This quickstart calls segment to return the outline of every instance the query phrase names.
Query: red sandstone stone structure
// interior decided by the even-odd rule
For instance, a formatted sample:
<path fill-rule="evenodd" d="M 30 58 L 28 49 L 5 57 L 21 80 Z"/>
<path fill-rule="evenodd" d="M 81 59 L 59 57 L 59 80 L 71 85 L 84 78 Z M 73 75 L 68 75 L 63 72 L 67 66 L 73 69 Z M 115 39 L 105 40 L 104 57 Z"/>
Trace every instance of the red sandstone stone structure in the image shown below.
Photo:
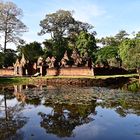
<path fill-rule="evenodd" d="M 39 73 L 42 76 L 46 76 L 44 75 L 51 76 L 56 76 L 60 75 L 65 76 L 93 76 L 94 74 L 94 72 L 91 63 L 90 59 L 86 60 L 87 61 L 83 63 L 82 57 L 74 50 L 71 56 L 72 60 L 73 58 L 73 63 L 72 65 L 68 65 L 69 58 L 68 57 L 67 52 L 65 52 L 64 56 L 60 62 L 61 63 L 57 64 L 56 58 L 52 56 L 51 58 L 49 57 L 45 60 L 41 57 L 38 58 L 37 62 L 33 65 L 30 64 L 28 60 L 27 61 L 24 56 L 23 54 L 21 60 L 17 59 L 16 63 L 14 65 L 14 75 L 17 76 L 34 75 L 35 73 Z"/>
<path fill-rule="evenodd" d="M 4 69 L 0 69 L 0 76 L 7 76 L 5 77 L 10 76 L 14 76 L 14 69 L 12 68 L 8 69 L 10 68 L 2 68 Z"/>
<path fill-rule="evenodd" d="M 15 76 L 19 76 L 28 75 L 27 66 L 28 60 L 27 62 L 25 58 L 23 54 L 21 60 L 17 59 L 15 64 L 14 65 L 14 74 Z"/>
<path fill-rule="evenodd" d="M 57 69 L 53 68 L 47 69 L 47 75 L 50 76 L 59 76 L 57 75 L 64 76 L 94 76 L 94 73 L 93 68 L 85 67 L 62 67 L 64 68 Z"/>
<path fill-rule="evenodd" d="M 80 56 L 76 51 L 75 49 L 72 53 L 71 57 L 73 60 L 73 65 L 71 66 L 70 67 L 67 63 L 69 60 L 67 53 L 67 50 L 65 53 L 63 58 L 61 59 L 60 66 L 59 68 L 51 67 L 50 66 L 47 70 L 47 75 L 50 76 L 58 76 L 56 75 L 65 76 L 94 76 L 94 72 L 92 66 L 91 59 L 87 57 L 85 58 L 87 59 L 83 58 L 87 61 L 83 62 L 82 56 L 81 58 Z"/>

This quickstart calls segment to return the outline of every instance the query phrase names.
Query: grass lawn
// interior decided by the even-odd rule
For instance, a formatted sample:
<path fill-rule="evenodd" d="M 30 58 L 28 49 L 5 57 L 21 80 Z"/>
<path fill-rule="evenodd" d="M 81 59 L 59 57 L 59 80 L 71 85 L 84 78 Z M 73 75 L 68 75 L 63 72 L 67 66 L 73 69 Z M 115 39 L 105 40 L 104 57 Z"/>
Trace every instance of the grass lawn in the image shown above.
<path fill-rule="evenodd" d="M 114 75 L 98 76 L 99 75 L 95 76 L 49 76 L 39 77 L 41 76 L 37 77 L 0 77 L 0 84 L 10 84 L 19 83 L 21 84 L 31 82 L 35 79 L 41 79 L 39 78 L 44 79 L 50 79 L 61 78 L 59 79 L 63 78 L 61 79 L 65 78 L 65 79 L 69 78 L 73 78 L 77 79 L 82 78 L 82 79 L 84 78 L 88 79 L 86 78 L 93 79 L 104 79 L 111 78 L 124 77 L 128 77 L 132 78 L 138 76 L 138 74 L 127 74 L 123 75 Z"/>
<path fill-rule="evenodd" d="M 103 79 L 110 78 L 123 77 L 134 77 L 139 75 L 137 74 L 127 74 L 123 75 L 111 75 L 99 76 L 101 75 L 93 76 L 46 76 L 41 78 L 49 78 L 47 79 L 52 78 L 84 78 L 97 79 Z M 38 76 L 37 78 L 39 78 Z"/>
<path fill-rule="evenodd" d="M 0 84 L 8 84 L 19 83 L 23 83 L 28 82 L 30 78 L 24 77 L 0 77 Z"/>

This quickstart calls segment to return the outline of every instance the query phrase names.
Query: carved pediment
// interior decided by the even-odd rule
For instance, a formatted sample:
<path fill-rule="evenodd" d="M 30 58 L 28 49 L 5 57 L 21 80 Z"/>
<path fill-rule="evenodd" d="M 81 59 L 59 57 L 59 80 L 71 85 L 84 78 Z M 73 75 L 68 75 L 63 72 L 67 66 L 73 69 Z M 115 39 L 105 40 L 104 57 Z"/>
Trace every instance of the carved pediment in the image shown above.
<path fill-rule="evenodd" d="M 43 58 L 40 56 L 37 61 L 37 65 L 43 65 Z"/>
<path fill-rule="evenodd" d="M 24 54 L 22 54 L 22 57 L 20 61 L 20 63 L 23 67 L 26 63 L 26 60 L 24 56 Z"/>

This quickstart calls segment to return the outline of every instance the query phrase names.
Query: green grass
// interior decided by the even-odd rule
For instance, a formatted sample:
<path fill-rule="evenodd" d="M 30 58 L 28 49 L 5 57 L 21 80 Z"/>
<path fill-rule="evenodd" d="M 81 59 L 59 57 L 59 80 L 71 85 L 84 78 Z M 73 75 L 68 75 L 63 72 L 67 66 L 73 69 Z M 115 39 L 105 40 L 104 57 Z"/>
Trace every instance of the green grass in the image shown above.
<path fill-rule="evenodd" d="M 129 78 L 133 77 L 131 78 L 138 76 L 138 74 L 127 74 L 123 75 L 111 75 L 99 76 L 95 76 L 95 78 L 100 79 L 98 78 L 102 79 L 111 78 L 124 77 L 131 77 Z"/>
<path fill-rule="evenodd" d="M 81 79 L 85 78 L 88 79 L 86 78 L 93 79 L 104 79 L 111 78 L 124 77 L 128 77 L 132 78 L 136 76 L 138 76 L 138 74 L 126 74 L 124 75 L 114 75 L 98 76 L 48 76 L 40 77 L 42 76 L 36 77 L 11 77 L 13 78 L 7 77 L 0 77 L 0 84 L 13 84 L 18 83 L 20 84 L 27 83 L 31 82 L 36 79 L 54 79 L 58 78 L 62 79 L 66 78 L 65 79 L 69 78 L 78 79 L 82 78 Z"/>
<path fill-rule="evenodd" d="M 105 79 L 110 78 L 123 77 L 134 77 L 139 75 L 137 74 L 127 74 L 123 75 L 111 75 L 99 76 L 101 75 L 93 76 L 46 76 L 41 78 L 45 78 L 50 79 L 55 78 L 84 78 L 97 79 Z"/>
<path fill-rule="evenodd" d="M 9 84 L 20 83 L 24 83 L 29 81 L 29 78 L 23 77 L 11 77 L 13 78 L 7 77 L 1 77 L 0 80 L 0 84 Z"/>

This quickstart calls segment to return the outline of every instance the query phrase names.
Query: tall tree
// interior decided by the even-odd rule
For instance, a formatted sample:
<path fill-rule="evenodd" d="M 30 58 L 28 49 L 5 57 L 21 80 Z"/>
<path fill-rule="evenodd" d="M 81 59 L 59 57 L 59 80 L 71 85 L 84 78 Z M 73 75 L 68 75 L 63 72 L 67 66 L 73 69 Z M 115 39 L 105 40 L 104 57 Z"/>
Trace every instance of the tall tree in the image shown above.
<path fill-rule="evenodd" d="M 122 41 L 124 39 L 129 35 L 125 30 L 120 30 L 122 31 L 118 31 L 120 32 L 116 34 L 115 37 L 118 41 Z"/>
<path fill-rule="evenodd" d="M 125 40 L 120 44 L 119 49 L 119 54 L 122 60 L 124 67 L 129 68 L 136 68 L 140 67 L 140 39 L 127 39 Z"/>
<path fill-rule="evenodd" d="M 16 51 L 15 51 L 11 49 L 7 49 L 5 53 L 3 53 L 4 57 L 4 67 L 5 67 L 13 66 L 13 62 L 14 64 L 17 58 L 17 56 Z"/>
<path fill-rule="evenodd" d="M 89 25 L 91 24 L 80 22 L 81 21 L 77 21 L 73 18 L 72 13 L 74 12 L 64 10 L 60 10 L 56 11 L 57 12 L 51 14 L 47 14 L 44 20 L 40 21 L 40 25 L 42 28 L 40 33 L 39 34 L 39 35 L 43 35 L 47 33 L 50 33 L 53 40 L 54 39 L 59 39 L 59 38 L 68 36 L 69 34 L 75 32 L 80 33 L 80 31 L 85 31 L 89 30 L 93 28 L 93 26 Z"/>
<path fill-rule="evenodd" d="M 117 41 L 115 37 L 104 37 L 102 38 L 97 40 L 98 42 L 103 44 L 103 46 L 118 46 L 119 42 Z"/>
<path fill-rule="evenodd" d="M 43 35 L 47 33 L 50 33 L 52 38 L 52 39 L 56 39 L 57 40 L 62 37 L 62 36 L 67 35 L 69 27 L 74 23 L 74 18 L 72 16 L 72 12 L 63 10 L 60 10 L 55 13 L 49 14 L 46 15 L 45 19 L 40 22 L 40 26 L 42 27 L 41 33 L 40 31 L 39 35 Z"/>
<path fill-rule="evenodd" d="M 96 41 L 94 35 L 83 31 L 81 32 L 80 33 L 77 39 L 76 43 L 76 47 L 80 54 L 83 55 L 85 54 L 85 51 L 87 53 L 89 57 L 93 57 L 93 55 L 95 52 L 97 48 L 96 43 Z"/>
<path fill-rule="evenodd" d="M 36 42 L 31 42 L 33 43 L 22 45 L 23 46 L 18 46 L 18 52 L 19 50 L 20 54 L 24 54 L 25 58 L 31 62 L 35 62 L 38 58 L 39 56 L 43 55 L 43 51 L 40 43 Z"/>
<path fill-rule="evenodd" d="M 44 49 L 43 48 L 44 54 L 44 56 L 45 58 L 50 57 L 54 54 L 52 54 L 53 52 L 53 40 L 51 39 L 47 39 L 49 40 L 45 39 L 47 40 L 43 41 Z"/>
<path fill-rule="evenodd" d="M 139 39 L 140 39 L 140 32 L 139 30 L 136 34 L 136 38 Z"/>
<path fill-rule="evenodd" d="M 0 2 L 0 33 L 2 34 L 4 42 L 4 44 L 3 48 L 4 52 L 6 51 L 6 47 L 8 42 L 18 43 L 23 32 L 27 31 L 27 27 L 24 24 L 20 19 L 22 15 L 22 10 L 16 6 L 13 2 Z"/>
<path fill-rule="evenodd" d="M 106 46 L 104 47 L 99 49 L 96 54 L 96 63 L 107 65 L 114 66 L 116 66 L 117 61 L 119 61 L 118 54 L 118 47 L 114 46 Z"/>
<path fill-rule="evenodd" d="M 47 58 L 48 56 L 51 57 L 53 56 L 57 58 L 58 61 L 61 60 L 66 50 L 68 50 L 67 43 L 68 43 L 67 38 L 61 37 L 63 38 L 60 38 L 63 45 L 64 46 L 60 46 L 59 42 L 55 41 L 52 39 L 45 40 L 43 43 L 45 47 L 44 48 L 44 57 Z"/>
<path fill-rule="evenodd" d="M 0 68 L 5 67 L 13 66 L 13 62 L 14 64 L 17 58 L 17 55 L 15 50 L 9 49 L 8 48 L 4 54 L 4 52 L 0 52 Z"/>
<path fill-rule="evenodd" d="M 41 28 L 42 26 L 41 33 L 40 31 L 39 35 L 43 35 L 50 32 L 53 43 L 54 48 L 55 46 L 54 52 L 56 49 L 56 56 L 57 57 L 61 58 L 63 55 L 67 47 L 68 43 L 69 42 L 73 43 L 73 40 L 75 43 L 75 35 L 79 34 L 81 30 L 82 31 L 87 31 L 93 28 L 92 27 L 92 26 L 87 23 L 85 23 L 78 21 L 75 20 L 72 15 L 73 12 L 64 10 L 59 10 L 54 13 L 46 15 L 45 19 L 43 19 L 40 23 Z M 61 54 L 59 55 L 57 55 L 57 54 Z"/>

